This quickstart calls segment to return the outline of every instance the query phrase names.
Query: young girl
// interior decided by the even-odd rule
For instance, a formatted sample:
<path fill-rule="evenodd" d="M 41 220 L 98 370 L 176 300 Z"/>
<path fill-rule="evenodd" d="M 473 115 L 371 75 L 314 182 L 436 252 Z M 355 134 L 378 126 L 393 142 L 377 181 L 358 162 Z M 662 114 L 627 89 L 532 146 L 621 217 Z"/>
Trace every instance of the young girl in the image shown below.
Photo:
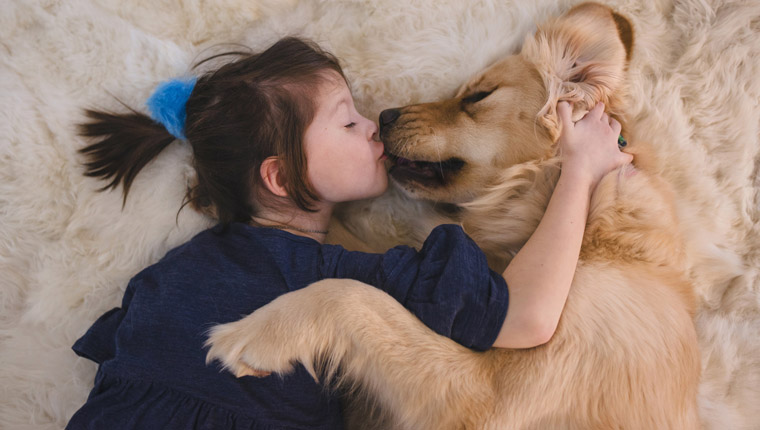
<path fill-rule="evenodd" d="M 192 145 L 198 184 L 188 192 L 187 200 L 198 207 L 211 209 L 220 223 L 167 254 L 162 260 L 137 274 L 128 285 L 121 307 L 103 314 L 73 347 L 75 352 L 100 364 L 93 389 L 85 405 L 73 416 L 67 428 L 115 429 L 119 428 L 332 429 L 343 427 L 339 402 L 312 379 L 301 365 L 292 375 L 236 378 L 215 364 L 206 366 L 204 344 L 209 327 L 239 319 L 287 292 L 328 277 L 352 277 L 387 291 L 431 328 L 473 349 L 532 347 L 548 341 L 557 325 L 577 261 L 592 189 L 604 174 L 631 160 L 616 148 L 620 125 L 607 117 L 599 105 L 575 125 L 570 120 L 570 106 L 561 103 L 563 171 L 539 228 L 501 276 L 488 270 L 485 256 L 457 225 L 441 226 L 432 231 L 420 251 L 400 246 L 380 255 L 349 252 L 338 246 L 322 244 L 335 203 L 377 196 L 387 188 L 383 144 L 373 139 L 377 126 L 357 112 L 338 60 L 315 46 L 295 38 L 285 38 L 258 55 L 238 54 L 240 58 L 196 79 L 172 81 L 159 87 L 147 103 L 153 118 L 137 112 L 122 114 L 87 111 L 92 121 L 83 128 L 84 134 L 97 140 L 81 151 L 88 156 L 87 175 L 111 179 L 110 188 L 123 183 L 125 200 L 136 173 L 176 138 Z"/>

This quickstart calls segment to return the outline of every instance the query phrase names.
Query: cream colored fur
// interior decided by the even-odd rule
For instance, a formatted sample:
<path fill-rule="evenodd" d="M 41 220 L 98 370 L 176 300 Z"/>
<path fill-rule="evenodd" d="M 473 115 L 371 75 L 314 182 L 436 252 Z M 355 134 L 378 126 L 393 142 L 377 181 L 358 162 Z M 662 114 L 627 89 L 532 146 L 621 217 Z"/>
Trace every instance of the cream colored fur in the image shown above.
<path fill-rule="evenodd" d="M 174 221 L 191 174 L 188 148 L 175 144 L 138 176 L 123 212 L 119 192 L 95 193 L 100 184 L 82 177 L 76 150 L 86 143 L 76 136 L 73 124 L 81 120 L 81 106 L 119 107 L 112 94 L 139 110 L 158 81 L 187 72 L 200 51 L 217 43 L 240 42 L 259 50 L 283 35 L 295 33 L 314 38 L 342 58 L 361 112 L 373 118 L 384 108 L 450 97 L 459 85 L 497 59 L 518 49 L 535 24 L 569 9 L 573 1 L 512 2 L 489 0 L 475 3 L 455 1 L 266 1 L 164 2 L 103 0 L 11 0 L 4 2 L 0 16 L 0 286 L 0 428 L 59 429 L 84 401 L 92 384 L 96 365 L 71 353 L 70 346 L 101 313 L 119 304 L 127 279 L 212 222 L 186 210 Z M 687 256 L 690 281 L 697 287 L 699 300 L 696 318 L 703 369 L 698 406 L 704 429 L 760 429 L 760 249 L 760 180 L 758 176 L 760 97 L 760 6 L 756 1 L 682 0 L 615 0 L 608 3 L 632 20 L 637 39 L 629 70 L 629 116 L 638 123 L 632 140 L 651 142 L 660 162 L 654 168 L 674 189 L 679 222 L 693 232 L 684 239 L 697 253 Z M 352 217 L 351 230 L 360 237 L 378 237 L 377 250 L 402 242 L 417 246 L 435 222 L 427 204 L 408 199 L 394 189 L 384 198 L 343 208 Z"/>

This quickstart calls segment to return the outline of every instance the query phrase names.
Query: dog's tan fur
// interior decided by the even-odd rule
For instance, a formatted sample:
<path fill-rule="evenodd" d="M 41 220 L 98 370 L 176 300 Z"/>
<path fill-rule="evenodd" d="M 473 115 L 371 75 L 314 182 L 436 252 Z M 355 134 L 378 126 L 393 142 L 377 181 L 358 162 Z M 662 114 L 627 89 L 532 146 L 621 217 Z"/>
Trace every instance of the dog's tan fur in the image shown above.
<path fill-rule="evenodd" d="M 698 429 L 696 401 L 700 364 L 692 318 L 695 306 L 692 288 L 685 275 L 685 250 L 668 185 L 654 174 L 646 144 L 631 142 L 637 168 L 622 168 L 607 175 L 594 192 L 578 268 L 559 326 L 549 343 L 532 349 L 474 352 L 432 332 L 389 296 L 374 288 L 352 280 L 325 280 L 283 296 L 240 321 L 215 328 L 210 338 L 209 360 L 218 359 L 238 375 L 252 374 L 253 369 L 287 373 L 298 360 L 313 374 L 330 379 L 340 367 L 339 382 L 362 388 L 386 412 L 394 428 L 427 429 Z M 555 109 L 558 100 L 574 100 L 577 118 L 598 100 L 605 101 L 609 112 L 624 120 L 626 60 L 631 54 L 632 32 L 626 20 L 606 7 L 588 3 L 576 7 L 527 38 L 521 53 L 500 61 L 465 85 L 452 100 L 407 107 L 384 139 L 389 150 L 410 159 L 433 161 L 457 157 L 465 162 L 462 168 L 437 187 L 402 179 L 401 186 L 414 197 L 459 204 L 458 220 L 488 255 L 493 268 L 502 269 L 535 228 L 542 215 L 560 172 L 554 144 L 560 132 Z M 473 93 L 496 90 L 476 104 L 464 105 L 462 99 Z"/>

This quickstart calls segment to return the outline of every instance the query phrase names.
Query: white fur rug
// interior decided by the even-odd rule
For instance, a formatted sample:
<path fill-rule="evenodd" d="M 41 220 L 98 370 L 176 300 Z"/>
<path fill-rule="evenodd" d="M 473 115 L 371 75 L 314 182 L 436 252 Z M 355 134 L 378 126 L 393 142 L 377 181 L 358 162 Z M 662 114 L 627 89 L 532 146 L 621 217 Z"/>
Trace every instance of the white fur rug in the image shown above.
<path fill-rule="evenodd" d="M 152 88 L 163 79 L 186 73 L 205 47 L 233 41 L 259 50 L 285 34 L 300 34 L 315 39 L 342 59 L 362 113 L 374 119 L 382 108 L 447 97 L 472 74 L 503 55 L 516 51 L 535 23 L 566 10 L 574 1 L 440 0 L 328 1 L 180 0 L 175 2 L 142 0 L 4 0 L 0 17 L 0 270 L 0 428 L 61 428 L 85 399 L 92 383 L 96 365 L 75 356 L 69 347 L 101 313 L 119 304 L 127 279 L 210 223 L 187 209 L 174 220 L 190 175 L 188 148 L 175 143 L 138 177 L 123 211 L 120 192 L 95 193 L 102 184 L 82 176 L 76 150 L 85 144 L 74 132 L 83 107 L 119 108 L 114 96 L 141 110 Z M 702 254 L 693 256 L 693 275 L 703 302 L 697 320 L 702 345 L 704 372 L 700 403 L 705 429 L 760 429 L 760 111 L 760 1 L 682 0 L 619 0 L 611 4 L 633 21 L 637 38 L 631 70 L 632 111 L 640 137 L 654 142 L 662 157 L 665 175 L 680 191 L 677 204 Z M 382 209 L 383 200 L 367 207 Z"/>

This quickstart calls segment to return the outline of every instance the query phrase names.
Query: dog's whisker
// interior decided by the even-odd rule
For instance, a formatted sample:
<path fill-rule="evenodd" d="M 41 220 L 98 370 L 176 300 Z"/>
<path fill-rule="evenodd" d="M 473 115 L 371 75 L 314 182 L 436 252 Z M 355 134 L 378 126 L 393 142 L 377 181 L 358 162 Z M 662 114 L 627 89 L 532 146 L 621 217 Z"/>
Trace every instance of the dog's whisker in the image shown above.
<path fill-rule="evenodd" d="M 402 141 L 400 153 L 403 154 L 403 158 L 409 158 L 410 156 L 410 151 L 409 147 L 410 139 L 406 136 L 403 141 Z"/>
<path fill-rule="evenodd" d="M 438 154 L 438 163 L 441 175 L 442 180 L 446 181 L 445 180 L 444 170 L 443 168 L 442 157 L 440 147 L 440 145 L 436 145 L 436 150 Z"/>

